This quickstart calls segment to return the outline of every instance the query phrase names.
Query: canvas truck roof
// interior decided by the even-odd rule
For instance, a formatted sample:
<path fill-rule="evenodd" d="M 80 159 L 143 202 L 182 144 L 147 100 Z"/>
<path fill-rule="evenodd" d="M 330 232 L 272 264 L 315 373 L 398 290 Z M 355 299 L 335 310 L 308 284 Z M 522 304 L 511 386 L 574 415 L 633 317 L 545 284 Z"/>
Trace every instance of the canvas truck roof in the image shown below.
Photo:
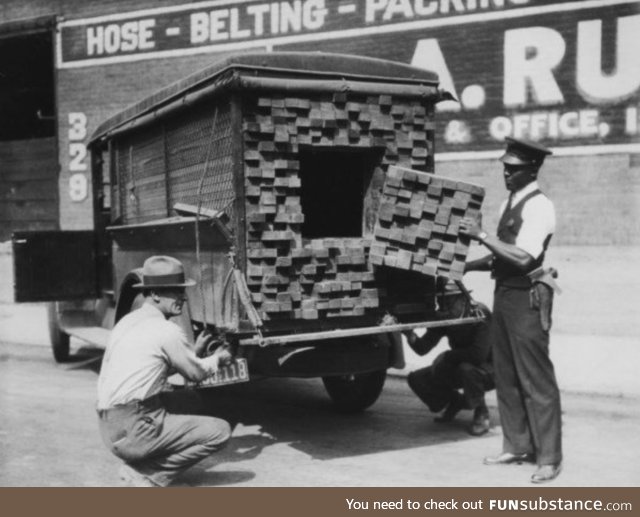
<path fill-rule="evenodd" d="M 276 52 L 272 53 L 247 53 L 230 55 L 203 69 L 165 87 L 118 113 L 101 124 L 91 137 L 90 145 L 94 145 L 108 136 L 146 123 L 162 115 L 164 111 L 177 109 L 193 100 L 216 95 L 235 90 L 261 90 L 295 92 L 336 91 L 395 95 L 426 98 L 436 102 L 442 99 L 442 92 L 438 91 L 438 77 L 436 73 L 397 62 L 360 56 L 314 52 Z"/>

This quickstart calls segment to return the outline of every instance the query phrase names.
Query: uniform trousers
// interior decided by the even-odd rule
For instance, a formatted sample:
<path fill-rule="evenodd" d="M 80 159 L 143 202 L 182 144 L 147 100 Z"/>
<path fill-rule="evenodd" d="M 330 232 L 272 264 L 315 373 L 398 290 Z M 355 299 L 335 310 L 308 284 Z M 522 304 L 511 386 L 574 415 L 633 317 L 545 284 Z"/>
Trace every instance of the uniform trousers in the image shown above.
<path fill-rule="evenodd" d="M 222 448 L 229 440 L 231 433 L 230 425 L 224 420 L 210 416 L 191 414 L 179 414 L 180 399 L 184 399 L 184 394 L 178 392 L 159 395 L 143 400 L 120 405 L 104 410 L 98 410 L 100 432 L 105 445 L 118 457 L 159 486 L 167 486 L 183 471 Z M 183 406 L 188 412 L 190 408 Z"/>
<path fill-rule="evenodd" d="M 458 389 L 462 388 L 465 401 L 465 408 L 473 409 L 484 404 L 484 393 L 494 388 L 492 374 L 486 369 L 467 362 L 452 361 L 450 351 L 445 351 L 438 356 L 430 366 L 411 372 L 408 377 L 408 385 L 429 408 L 433 412 L 439 412 L 451 403 L 458 394 Z"/>
<path fill-rule="evenodd" d="M 562 459 L 560 395 L 553 367 L 549 354 L 549 333 L 542 328 L 539 311 L 530 306 L 529 289 L 519 289 L 497 285 L 494 296 L 494 306 L 491 330 L 495 376 L 499 412 L 503 433 L 503 451 L 516 454 L 535 453 L 538 465 L 559 464 Z"/>

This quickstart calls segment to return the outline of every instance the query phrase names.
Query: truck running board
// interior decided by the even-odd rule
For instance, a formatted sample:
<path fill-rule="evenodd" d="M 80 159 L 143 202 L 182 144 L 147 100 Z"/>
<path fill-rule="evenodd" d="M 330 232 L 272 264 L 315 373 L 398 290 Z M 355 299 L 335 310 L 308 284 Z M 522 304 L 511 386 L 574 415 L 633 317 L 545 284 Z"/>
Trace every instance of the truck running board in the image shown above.
<path fill-rule="evenodd" d="M 105 328 L 98 326 L 88 326 L 84 327 L 68 327 L 64 328 L 65 332 L 74 337 L 101 348 L 106 348 L 111 331 Z"/>

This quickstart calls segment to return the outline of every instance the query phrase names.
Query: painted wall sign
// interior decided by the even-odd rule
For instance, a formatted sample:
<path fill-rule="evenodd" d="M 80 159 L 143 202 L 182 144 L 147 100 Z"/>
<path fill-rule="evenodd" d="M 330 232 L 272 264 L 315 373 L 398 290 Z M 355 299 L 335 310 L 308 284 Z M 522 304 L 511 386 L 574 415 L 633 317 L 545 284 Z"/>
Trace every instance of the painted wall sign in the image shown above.
<path fill-rule="evenodd" d="M 635 14 L 633 9 L 615 11 L 603 8 L 581 11 L 569 19 L 546 15 L 533 16 L 515 23 L 488 22 L 471 37 L 454 37 L 442 29 L 430 31 L 427 37 L 416 40 L 413 55 L 407 60 L 415 65 L 431 69 L 439 73 L 442 86 L 452 92 L 460 102 L 443 103 L 440 108 L 441 118 L 446 120 L 442 132 L 445 150 L 481 150 L 504 140 L 506 136 L 542 141 L 551 146 L 582 146 L 629 143 L 638 153 L 638 110 L 640 87 L 640 63 L 635 50 L 640 29 L 640 14 Z"/>
<path fill-rule="evenodd" d="M 165 8 L 151 9 L 84 19 L 64 21 L 59 25 L 61 42 L 58 62 L 59 68 L 170 56 L 179 53 L 197 53 L 266 46 L 279 44 L 377 34 L 381 31 L 399 31 L 431 25 L 454 25 L 458 18 L 465 17 L 471 20 L 526 15 L 559 3 L 552 0 L 290 0 L 284 1 L 218 0 Z M 595 0 L 596 4 L 611 3 L 601 0 Z"/>
<path fill-rule="evenodd" d="M 221 0 L 62 22 L 59 26 L 58 68 L 69 69 L 183 55 L 255 48 L 279 50 L 318 50 L 359 54 L 406 62 L 438 72 L 443 87 L 453 93 L 459 101 L 440 104 L 439 150 L 441 159 L 479 158 L 484 153 L 495 153 L 506 136 L 529 138 L 565 150 L 567 154 L 589 154 L 596 145 L 600 152 L 640 152 L 639 131 L 640 61 L 634 53 L 640 28 L 640 0 L 593 0 L 569 1 L 522 0 L 320 0 L 257 1 Z"/>

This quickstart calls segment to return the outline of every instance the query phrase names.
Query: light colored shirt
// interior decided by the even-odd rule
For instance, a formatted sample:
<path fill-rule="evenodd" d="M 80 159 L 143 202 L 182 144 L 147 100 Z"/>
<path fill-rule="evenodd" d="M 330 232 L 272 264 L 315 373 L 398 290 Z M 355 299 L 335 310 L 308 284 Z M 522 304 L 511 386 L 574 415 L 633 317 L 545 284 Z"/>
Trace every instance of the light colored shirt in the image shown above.
<path fill-rule="evenodd" d="M 541 255 L 544 249 L 544 242 L 548 236 L 555 232 L 556 224 L 555 210 L 552 202 L 544 195 L 537 195 L 527 201 L 522 209 L 522 224 L 514 245 L 526 252 L 536 259 Z M 515 193 L 512 200 L 512 207 L 514 207 L 526 196 L 530 193 L 540 188 L 536 180 Z M 508 201 L 507 199 L 501 204 L 500 211 L 500 215 L 504 214 Z"/>
<path fill-rule="evenodd" d="M 142 307 L 128 314 L 117 323 L 112 331 L 103 360 L 98 383 L 97 409 L 106 409 L 117 405 L 148 398 L 164 390 L 166 386 L 168 376 L 176 370 L 190 380 L 199 381 L 213 374 L 218 368 L 218 357 L 198 358 L 182 329 L 173 322 L 166 320 L 162 312 L 146 302 Z"/>

